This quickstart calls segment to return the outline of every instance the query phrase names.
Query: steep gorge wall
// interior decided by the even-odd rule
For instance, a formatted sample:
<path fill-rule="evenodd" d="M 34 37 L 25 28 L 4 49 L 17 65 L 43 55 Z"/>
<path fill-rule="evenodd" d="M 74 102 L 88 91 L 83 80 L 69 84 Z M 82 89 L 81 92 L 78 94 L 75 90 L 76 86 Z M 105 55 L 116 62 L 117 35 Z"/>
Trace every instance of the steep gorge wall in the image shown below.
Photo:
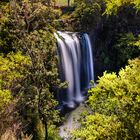
<path fill-rule="evenodd" d="M 135 13 L 135 11 L 127 12 L 129 9 L 123 9 L 125 10 L 121 12 L 117 15 L 119 16 L 102 17 L 102 18 L 96 27 L 92 27 L 87 31 L 89 32 L 93 48 L 94 58 L 94 60 L 95 76 L 97 80 L 97 76 L 101 76 L 102 74 L 105 70 L 109 71 L 113 71 L 118 72 L 120 68 L 124 67 L 126 64 L 128 59 L 130 59 L 138 56 L 139 55 L 139 51 L 129 48 L 129 50 L 131 53 L 126 54 L 126 52 L 123 53 L 125 54 L 121 54 L 123 48 L 118 48 L 115 46 L 119 44 L 117 43 L 122 43 L 118 41 L 121 37 L 122 36 L 129 33 L 132 33 L 134 37 L 137 37 L 140 33 L 140 13 Z M 121 42 L 125 45 L 121 47 L 127 47 L 127 42 Z M 131 55 L 129 56 L 124 56 L 126 55 Z M 123 57 L 125 58 L 120 58 Z"/>
<path fill-rule="evenodd" d="M 139 55 L 139 51 L 128 46 L 128 42 L 132 40 L 134 40 L 134 38 L 137 38 L 140 33 L 140 12 L 137 11 L 131 7 L 126 7 L 121 10 L 116 14 L 118 15 L 102 15 L 103 10 L 102 12 L 98 7 L 99 6 L 91 5 L 80 5 L 81 7 L 76 8 L 72 7 L 71 10 L 67 9 L 62 15 L 62 18 L 60 22 L 59 30 L 62 30 L 76 32 L 87 32 L 90 36 L 91 41 L 92 43 L 94 58 L 95 80 L 98 76 L 102 76 L 103 72 L 106 70 L 110 72 L 113 71 L 118 72 L 120 68 L 124 67 L 127 63 L 128 59 L 131 59 L 136 57 Z M 120 39 L 124 38 L 123 36 L 128 35 L 126 34 L 130 34 L 131 35 L 127 38 L 121 41 Z"/>

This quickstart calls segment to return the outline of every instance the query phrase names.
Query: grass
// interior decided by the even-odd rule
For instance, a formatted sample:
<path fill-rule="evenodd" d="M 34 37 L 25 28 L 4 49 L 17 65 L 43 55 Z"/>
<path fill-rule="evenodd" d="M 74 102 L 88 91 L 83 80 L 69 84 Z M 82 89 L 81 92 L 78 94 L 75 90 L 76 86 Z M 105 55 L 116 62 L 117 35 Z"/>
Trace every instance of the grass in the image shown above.
<path fill-rule="evenodd" d="M 68 5 L 68 0 L 56 0 L 56 3 L 62 6 L 64 6 Z M 71 6 L 74 2 L 74 0 L 70 0 L 70 4 Z"/>

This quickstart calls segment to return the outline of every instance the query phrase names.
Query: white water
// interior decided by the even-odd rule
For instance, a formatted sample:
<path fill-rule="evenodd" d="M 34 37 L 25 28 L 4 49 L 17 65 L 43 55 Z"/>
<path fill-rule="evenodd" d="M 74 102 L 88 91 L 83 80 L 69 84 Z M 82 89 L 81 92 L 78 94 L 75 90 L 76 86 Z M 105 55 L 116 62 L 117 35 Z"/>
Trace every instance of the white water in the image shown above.
<path fill-rule="evenodd" d="M 79 128 L 81 124 L 80 123 L 79 121 L 81 116 L 82 111 L 83 111 L 87 110 L 85 106 L 82 104 L 81 105 L 71 112 L 65 115 L 65 116 L 64 120 L 63 125 L 60 126 L 60 130 L 59 133 L 61 137 L 65 140 L 71 140 L 71 133 L 75 130 Z"/>
<path fill-rule="evenodd" d="M 64 80 L 68 82 L 68 85 L 67 90 L 63 91 L 65 92 L 60 93 L 61 98 L 60 101 L 62 106 L 65 105 L 70 108 L 74 108 L 77 103 L 79 104 L 80 103 L 84 100 L 84 97 L 82 93 L 90 87 L 90 81 L 95 79 L 94 78 L 93 63 L 93 58 L 91 45 L 90 40 L 88 34 L 85 33 L 81 35 L 77 33 L 73 33 L 63 32 L 58 31 L 55 35 L 56 39 L 57 39 L 59 54 L 61 65 L 61 69 L 62 73 L 61 74 L 64 79 Z"/>
<path fill-rule="evenodd" d="M 91 80 L 94 80 L 94 76 L 93 63 L 92 47 L 91 44 L 88 34 L 83 34 L 84 38 L 85 38 L 86 46 L 88 50 L 87 52 L 88 54 L 87 53 L 88 57 L 87 59 L 88 59 L 86 64 L 87 64 L 86 68 L 87 74 L 87 80 L 88 78 L 87 83 L 90 83 Z"/>

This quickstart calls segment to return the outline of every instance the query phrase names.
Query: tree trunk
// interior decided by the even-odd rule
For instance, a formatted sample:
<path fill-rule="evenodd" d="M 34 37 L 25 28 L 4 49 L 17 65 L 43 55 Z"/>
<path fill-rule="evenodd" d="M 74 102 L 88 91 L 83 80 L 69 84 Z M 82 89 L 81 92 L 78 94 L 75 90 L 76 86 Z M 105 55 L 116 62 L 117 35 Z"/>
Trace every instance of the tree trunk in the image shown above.
<path fill-rule="evenodd" d="M 70 0 L 68 0 L 68 6 L 70 6 Z"/>
<path fill-rule="evenodd" d="M 45 131 L 46 127 L 43 123 L 39 116 L 39 115 L 36 114 L 36 116 L 34 116 L 32 122 L 33 120 L 33 140 L 46 140 L 46 129 Z"/>
<path fill-rule="evenodd" d="M 48 129 L 46 121 L 45 124 L 45 132 L 46 130 L 45 135 L 45 140 L 49 139 L 48 138 Z"/>

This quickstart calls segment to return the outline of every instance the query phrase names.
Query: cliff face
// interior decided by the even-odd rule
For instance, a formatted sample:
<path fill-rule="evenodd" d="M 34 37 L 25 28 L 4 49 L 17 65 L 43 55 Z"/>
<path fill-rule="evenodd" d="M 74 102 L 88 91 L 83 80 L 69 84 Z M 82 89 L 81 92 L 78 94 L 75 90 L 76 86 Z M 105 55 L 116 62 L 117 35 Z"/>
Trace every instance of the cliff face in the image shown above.
<path fill-rule="evenodd" d="M 132 59 L 138 56 L 139 56 L 139 50 L 133 50 L 133 48 L 128 45 L 129 40 L 136 40 L 133 38 L 137 38 L 140 33 L 140 13 L 135 13 L 134 11 L 128 12 L 124 12 L 128 10 L 126 8 L 125 10 L 119 13 L 118 16 L 102 17 L 102 18 L 98 24 L 94 28 L 92 27 L 88 30 L 92 44 L 93 48 L 94 60 L 95 78 L 97 79 L 97 76 L 101 76 L 105 70 L 118 72 L 120 68 L 125 66 L 127 63 L 127 59 Z M 131 34 L 132 36 L 125 39 L 126 34 Z"/>
<path fill-rule="evenodd" d="M 138 56 L 139 55 L 139 51 L 133 48 L 131 45 L 129 47 L 129 42 L 132 41 L 136 40 L 136 39 L 140 33 L 140 12 L 137 11 L 131 7 L 126 7 L 120 10 L 117 14 L 118 15 L 102 15 L 104 9 L 100 9 L 98 5 L 88 5 L 82 3 L 77 5 L 79 6 L 75 7 L 68 7 L 64 10 L 62 10 L 61 22 L 59 22 L 60 25 L 58 30 L 66 30 L 74 32 L 85 32 L 89 33 L 93 48 L 94 60 L 95 79 L 97 79 L 97 76 L 102 76 L 102 75 L 105 70 L 109 71 L 118 72 L 120 68 L 124 67 L 127 63 L 128 59 L 132 59 Z"/>

